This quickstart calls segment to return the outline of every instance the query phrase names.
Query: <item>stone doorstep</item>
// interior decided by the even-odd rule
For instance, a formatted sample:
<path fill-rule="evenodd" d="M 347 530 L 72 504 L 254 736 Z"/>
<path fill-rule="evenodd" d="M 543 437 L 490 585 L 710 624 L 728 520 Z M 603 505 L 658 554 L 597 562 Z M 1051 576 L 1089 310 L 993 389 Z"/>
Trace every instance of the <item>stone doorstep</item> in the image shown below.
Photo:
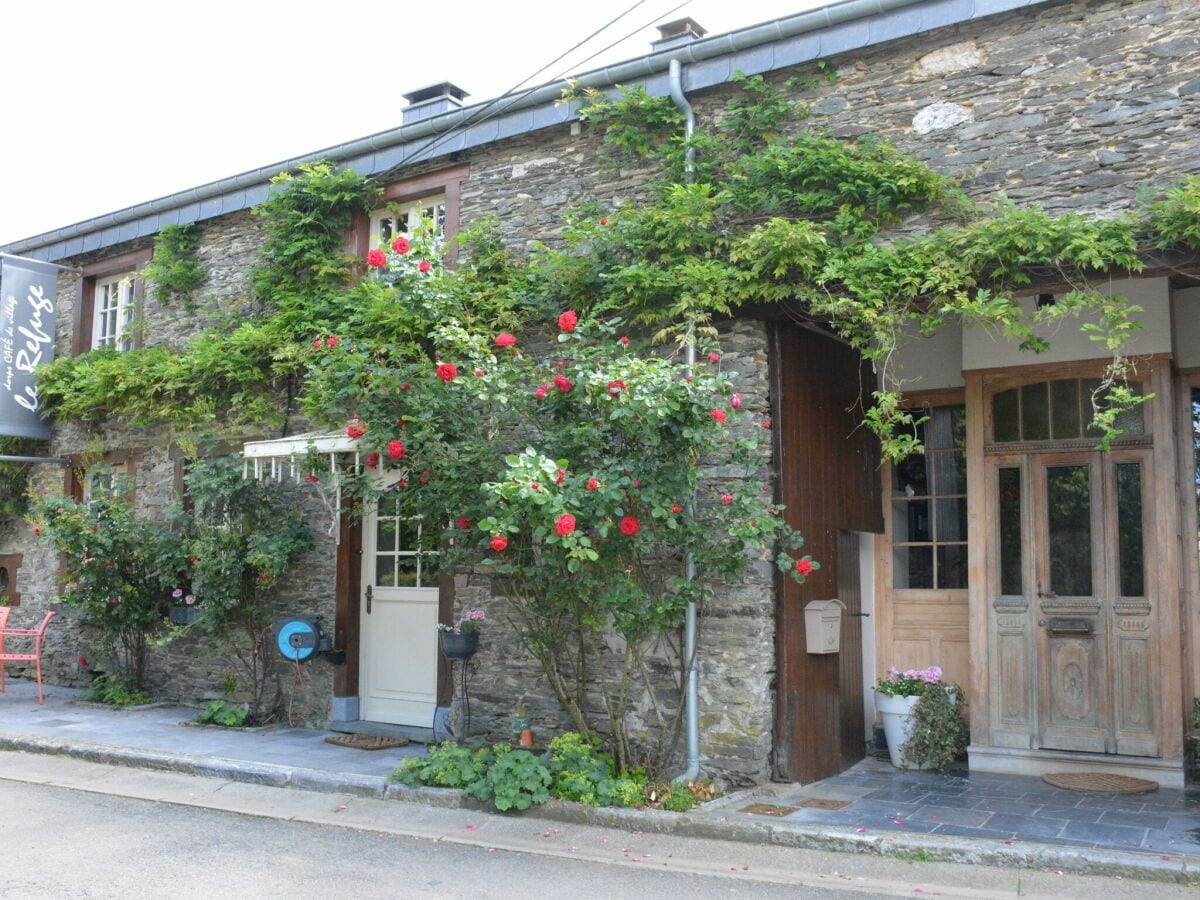
<path fill-rule="evenodd" d="M 919 853 L 932 860 L 1007 868 L 1034 868 L 1078 874 L 1200 885 L 1200 857 L 1163 856 L 1134 852 L 1055 847 L 1027 842 L 1009 845 L 999 841 L 886 832 L 861 833 L 837 826 L 804 825 L 774 820 L 766 822 L 752 820 L 730 810 L 708 809 L 679 814 L 662 811 L 591 807 L 572 802 L 555 800 L 522 814 L 534 819 L 637 830 L 661 834 L 819 850 L 892 856 Z M 52 739 L 16 734 L 0 734 L 0 750 L 59 755 L 105 764 L 161 770 L 287 788 L 388 799 L 446 808 L 489 810 L 488 805 L 463 797 L 460 791 L 442 788 L 410 788 L 377 776 L 360 775 Z"/>

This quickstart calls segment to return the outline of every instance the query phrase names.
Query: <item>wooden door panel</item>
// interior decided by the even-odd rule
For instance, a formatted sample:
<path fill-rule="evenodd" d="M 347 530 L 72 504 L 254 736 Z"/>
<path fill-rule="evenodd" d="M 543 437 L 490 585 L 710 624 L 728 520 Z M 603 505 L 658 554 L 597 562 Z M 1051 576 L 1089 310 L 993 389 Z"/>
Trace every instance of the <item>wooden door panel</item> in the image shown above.
<path fill-rule="evenodd" d="M 1042 747 L 1049 749 L 1072 750 L 1102 753 L 1106 751 L 1107 717 L 1104 707 L 1104 682 L 1103 635 L 1076 635 L 1062 636 L 1051 633 L 1048 626 L 1043 628 L 1044 658 L 1047 664 L 1043 686 L 1044 693 L 1041 714 Z"/>

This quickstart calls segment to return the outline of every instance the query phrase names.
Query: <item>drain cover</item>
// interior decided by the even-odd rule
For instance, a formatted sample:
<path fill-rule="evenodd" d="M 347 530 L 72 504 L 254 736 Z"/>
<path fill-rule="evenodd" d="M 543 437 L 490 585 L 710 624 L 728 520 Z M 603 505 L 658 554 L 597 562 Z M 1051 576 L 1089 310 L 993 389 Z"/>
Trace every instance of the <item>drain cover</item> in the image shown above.
<path fill-rule="evenodd" d="M 778 817 L 785 816 L 796 811 L 798 807 L 784 806 L 779 806 L 762 803 L 754 803 L 739 811 L 752 814 Z"/>
<path fill-rule="evenodd" d="M 798 806 L 809 808 L 814 808 L 834 811 L 843 809 L 848 806 L 853 801 L 843 800 L 837 800 L 813 797 L 815 798 L 808 798 L 800 802 Z"/>

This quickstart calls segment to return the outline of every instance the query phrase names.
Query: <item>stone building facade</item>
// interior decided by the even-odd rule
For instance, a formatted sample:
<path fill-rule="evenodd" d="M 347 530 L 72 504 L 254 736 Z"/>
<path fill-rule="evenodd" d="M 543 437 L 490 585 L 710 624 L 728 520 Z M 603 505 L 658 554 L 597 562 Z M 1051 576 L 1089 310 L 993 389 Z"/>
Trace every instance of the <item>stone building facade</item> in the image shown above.
<path fill-rule="evenodd" d="M 840 137 L 879 136 L 957 180 L 970 197 L 981 200 L 999 193 L 1049 210 L 1115 216 L 1137 205 L 1137 185 L 1163 186 L 1200 171 L 1200 143 L 1193 124 L 1200 104 L 1200 7 L 1186 0 L 917 0 L 884 13 L 856 10 L 840 19 L 788 17 L 778 36 L 725 44 L 713 37 L 652 54 L 643 74 L 628 74 L 654 94 L 666 94 L 665 58 L 677 54 L 683 61 L 683 85 L 701 121 L 716 119 L 739 88 L 728 80 L 735 70 L 760 74 L 786 90 L 792 75 L 811 76 L 819 59 L 837 72 L 837 79 L 799 93 L 812 115 L 803 125 Z M 809 536 L 815 552 L 837 555 L 838 530 L 859 532 L 857 558 L 841 560 L 866 610 L 891 624 L 865 638 L 857 702 L 813 675 L 788 635 L 804 628 L 796 605 L 843 588 L 843 580 L 785 597 L 769 565 L 755 568 L 746 583 L 717 598 L 705 627 L 700 664 L 703 769 L 729 785 L 830 774 L 804 762 L 817 735 L 862 727 L 847 743 L 865 744 L 875 711 L 860 682 L 906 654 L 944 651 L 958 661 L 948 666 L 985 707 L 990 686 L 983 658 L 985 586 L 924 598 L 929 630 L 946 638 L 933 648 L 905 645 L 892 584 L 884 580 L 892 550 L 886 518 L 878 527 L 829 525 L 827 533 Z M 512 247 L 556 240 L 563 213 L 585 199 L 618 206 L 640 200 L 655 172 L 643 166 L 614 169 L 596 133 L 577 122 L 573 108 L 532 92 L 526 106 L 475 127 L 455 108 L 396 130 L 391 146 L 365 151 L 351 144 L 340 160 L 384 184 L 453 195 L 455 221 L 466 223 L 494 215 Z M 200 308 L 226 315 L 248 297 L 248 274 L 261 242 L 258 223 L 245 208 L 265 197 L 267 171 L 209 187 L 207 200 L 183 196 L 117 224 L 98 220 L 0 249 L 83 267 L 148 249 L 156 227 L 178 221 L 199 222 L 201 262 L 209 273 Z M 789 327 L 780 317 L 746 317 L 722 326 L 723 365 L 739 373 L 738 391 L 746 398 L 742 428 L 773 420 L 777 430 L 800 411 L 781 404 L 779 372 L 790 364 L 779 335 Z M 516 697 L 524 696 L 536 721 L 549 733 L 566 723 L 532 662 L 498 625 L 476 657 L 487 683 L 475 686 L 479 730 L 506 733 Z M 162 507 L 175 495 L 179 464 L 165 435 L 64 424 L 56 428 L 50 455 L 67 457 L 96 447 L 133 454 L 137 503 L 147 511 Z M 280 590 L 288 610 L 337 618 L 337 548 L 321 503 L 297 490 L 317 542 Z M 216 694 L 227 664 L 188 639 L 152 655 L 150 682 L 161 696 L 189 703 Z M 57 562 L 24 522 L 0 523 L 0 554 L 21 554 L 16 620 L 34 619 L 55 597 Z M 1184 642 L 1169 673 L 1181 703 L 1200 693 L 1200 661 L 1191 642 L 1200 622 L 1200 590 L 1193 558 L 1175 602 Z M 80 684 L 87 626 L 65 621 L 52 629 L 46 652 L 50 681 Z M 180 346 L 209 320 L 150 302 L 142 305 L 146 343 Z M 321 661 L 308 668 L 314 722 L 338 717 L 335 667 Z M 494 609 L 503 602 L 482 570 L 468 569 L 455 576 L 457 607 Z M 949 348 L 948 380 L 914 362 L 918 386 L 962 394 L 962 352 Z M 78 294 L 74 275 L 61 276 L 57 353 L 72 353 L 70 324 Z M 1187 334 L 1196 311 L 1184 284 L 1196 267 L 1170 283 L 1177 334 Z M 829 718 L 796 723 L 788 697 L 818 690 L 833 692 L 818 704 Z M 424 142 L 425 127 L 459 130 L 429 158 L 404 163 L 405 151 Z M 781 488 L 799 474 L 787 471 L 780 437 L 764 471 Z M 62 470 L 39 465 L 32 480 L 42 487 L 61 483 Z M 1165 768 L 1179 767 L 1180 740 L 1165 741 Z M 1176 722 L 1160 722 L 1163 733 L 1181 733 L 1182 707 Z M 1182 361 L 1187 354 L 1180 337 L 1166 349 Z M 439 173 L 456 172 L 451 190 L 438 186 Z M 991 726 L 976 716 L 976 741 Z M 805 478 L 819 484 L 824 473 L 807 468 Z"/>

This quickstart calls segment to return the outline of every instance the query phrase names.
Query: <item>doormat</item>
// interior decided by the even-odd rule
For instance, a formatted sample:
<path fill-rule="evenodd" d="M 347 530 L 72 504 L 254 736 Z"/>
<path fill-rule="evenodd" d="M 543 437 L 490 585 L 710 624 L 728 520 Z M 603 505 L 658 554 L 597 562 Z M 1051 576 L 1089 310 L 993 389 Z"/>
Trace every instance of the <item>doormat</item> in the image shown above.
<path fill-rule="evenodd" d="M 354 749 L 369 751 L 375 751 L 403 747 L 410 743 L 409 739 L 400 737 L 386 737 L 363 733 L 356 733 L 326 737 L 324 742 Z"/>
<path fill-rule="evenodd" d="M 1074 772 L 1072 773 L 1050 773 L 1043 776 L 1043 781 L 1057 787 L 1080 792 L 1091 793 L 1137 794 L 1157 791 L 1159 786 L 1156 782 L 1124 775 L 1100 773 Z"/>

